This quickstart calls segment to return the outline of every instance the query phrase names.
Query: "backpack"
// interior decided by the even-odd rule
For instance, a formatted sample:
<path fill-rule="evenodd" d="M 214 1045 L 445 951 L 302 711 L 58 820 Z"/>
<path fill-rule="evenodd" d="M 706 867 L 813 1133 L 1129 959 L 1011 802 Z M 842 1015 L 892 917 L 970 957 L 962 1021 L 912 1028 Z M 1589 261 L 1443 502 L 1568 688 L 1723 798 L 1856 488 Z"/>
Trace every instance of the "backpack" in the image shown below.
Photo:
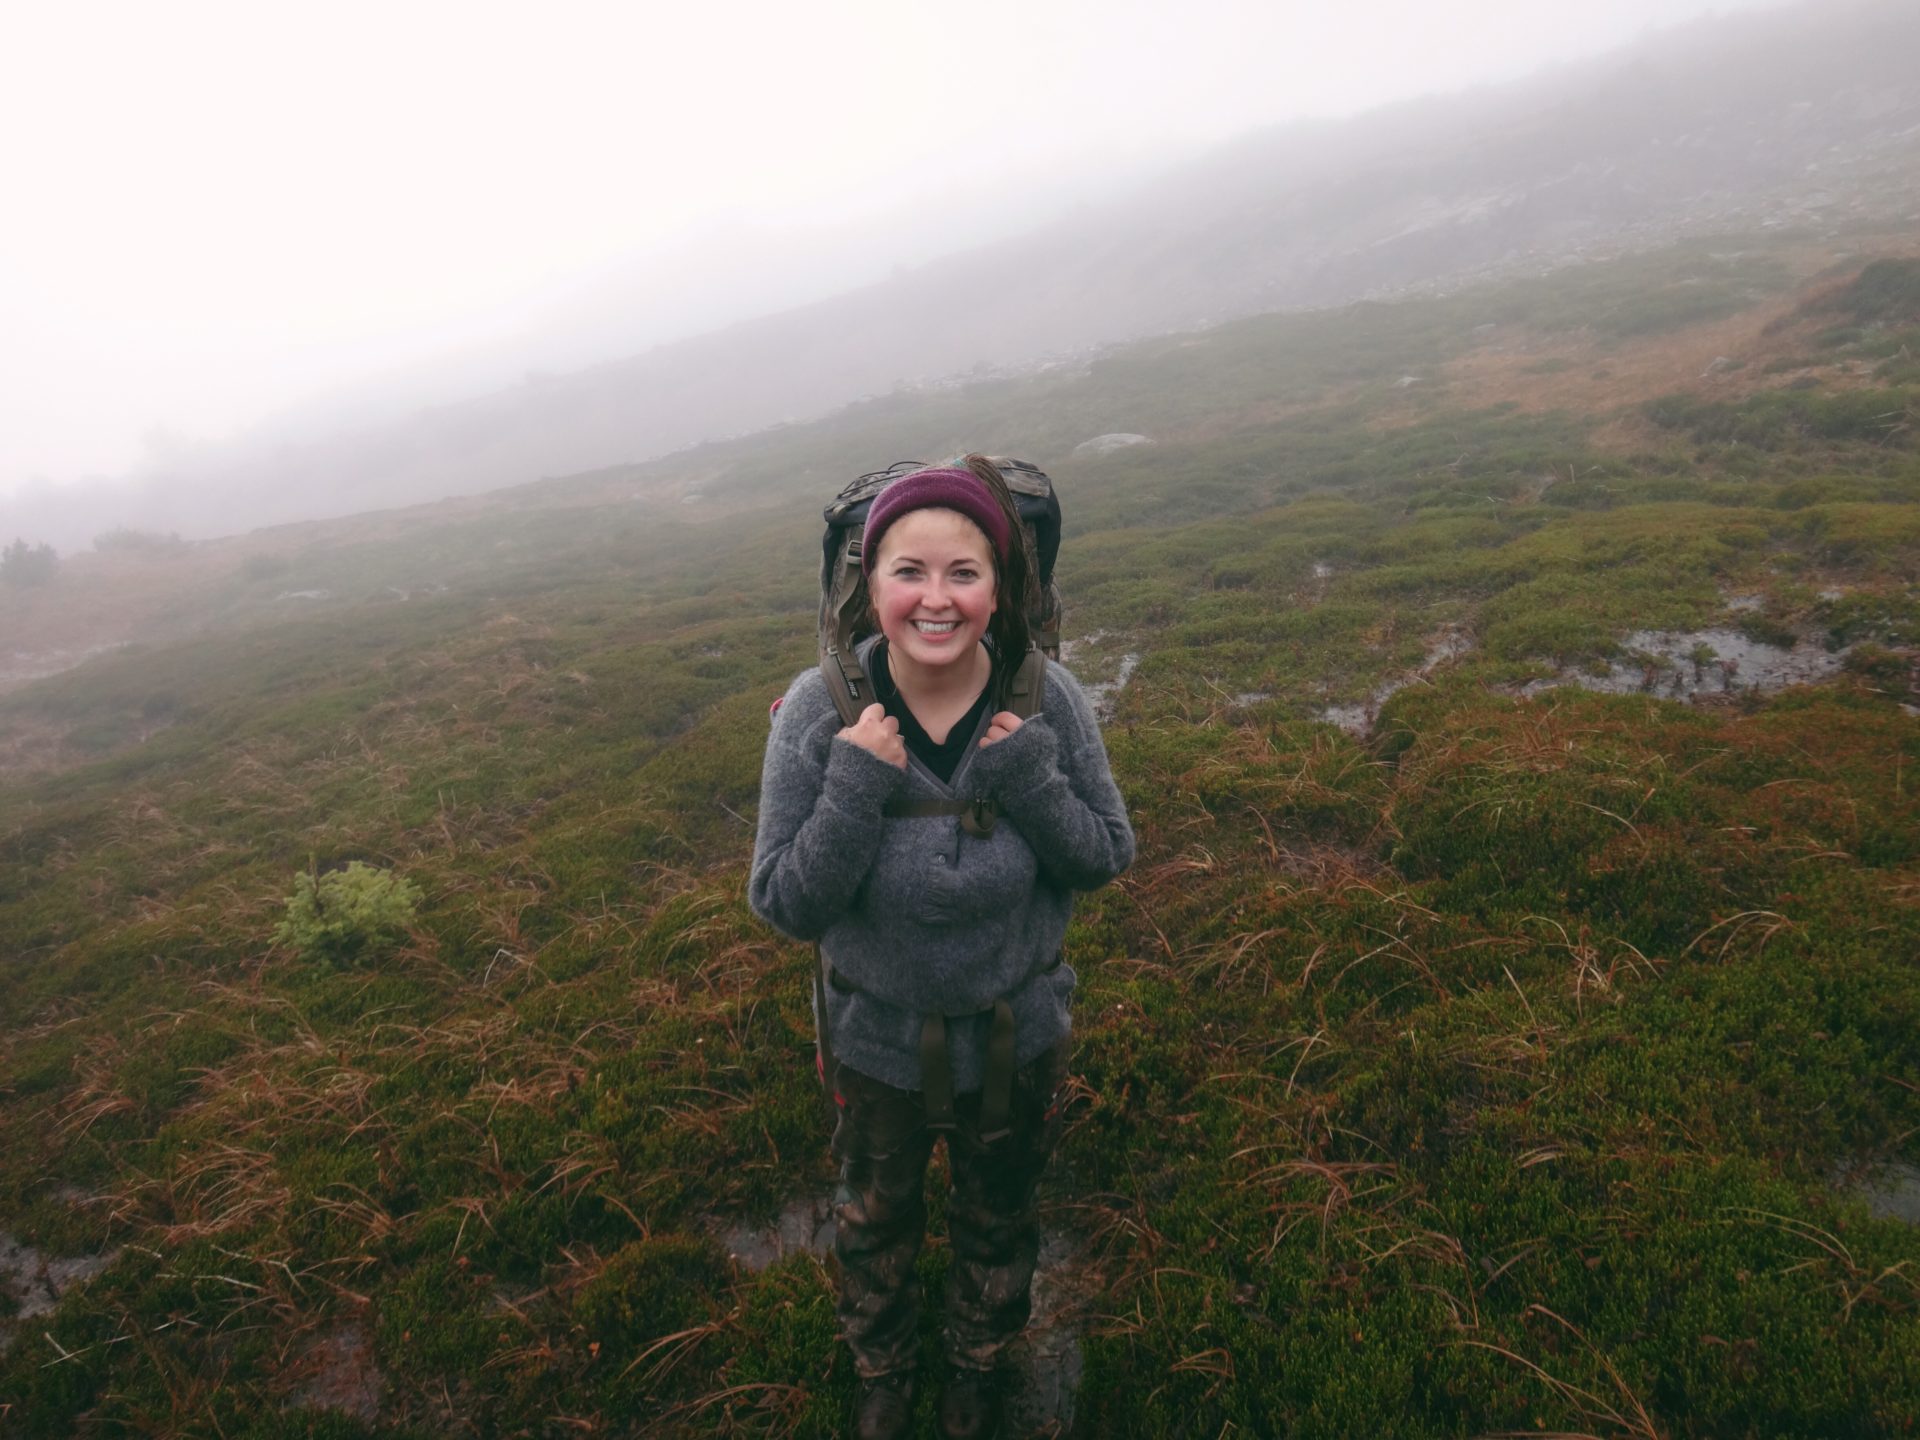
<path fill-rule="evenodd" d="M 866 580 L 862 565 L 865 522 L 872 502 L 890 482 L 925 466 L 919 461 L 900 461 L 850 482 L 825 509 L 819 621 L 820 670 L 843 724 L 851 726 L 877 697 L 854 648 L 871 634 Z M 1058 659 L 1062 605 L 1053 574 L 1061 537 L 1061 510 L 1049 476 L 1027 461 L 988 456 L 1005 479 L 1027 533 L 1038 579 L 1027 617 L 1033 645 L 1017 665 L 996 665 L 997 707 L 1027 719 L 1041 708 L 1047 657 Z M 1008 1135 L 1010 1095 L 1015 1058 L 1015 1029 L 1009 1001 L 1003 996 L 992 1007 L 980 1122 L 982 1140 L 991 1143 Z M 923 1015 L 920 1047 L 927 1126 L 935 1131 L 951 1131 L 955 1123 L 945 1015 Z M 951 801 L 894 796 L 885 806 L 887 816 L 958 816 L 963 829 L 977 836 L 991 833 L 998 816 L 992 801 Z M 837 1071 L 827 1024 L 827 988 L 852 990 L 819 953 L 815 967 L 816 1063 L 830 1098 L 844 1105 L 833 1086 Z"/>
<path fill-rule="evenodd" d="M 826 508 L 818 634 L 821 673 L 844 724 L 853 725 L 876 698 L 854 648 L 871 634 L 866 580 L 862 566 L 864 527 L 873 500 L 894 480 L 926 466 L 921 461 L 899 461 L 882 470 L 866 473 L 846 486 Z M 1058 659 L 1062 605 L 1053 574 L 1061 537 L 1061 510 L 1049 476 L 1027 461 L 1003 457 L 989 457 L 1006 481 L 1028 534 L 1038 579 L 1027 617 L 1034 646 L 1018 664 L 996 666 L 1002 693 L 996 706 L 1026 719 L 1039 709 L 1044 691 L 1045 659 Z"/>

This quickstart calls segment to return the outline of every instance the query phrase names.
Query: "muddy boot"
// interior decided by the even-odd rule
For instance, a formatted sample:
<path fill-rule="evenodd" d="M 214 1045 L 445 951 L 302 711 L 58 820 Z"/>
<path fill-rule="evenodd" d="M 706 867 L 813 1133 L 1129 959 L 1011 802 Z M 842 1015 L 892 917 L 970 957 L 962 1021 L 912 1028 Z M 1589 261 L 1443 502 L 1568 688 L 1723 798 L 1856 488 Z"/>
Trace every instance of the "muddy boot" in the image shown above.
<path fill-rule="evenodd" d="M 909 1434 L 912 1428 L 915 1387 L 912 1371 L 902 1371 L 861 1380 L 856 1390 L 854 1413 L 855 1433 L 859 1440 L 896 1440 Z"/>
<path fill-rule="evenodd" d="M 951 1370 L 940 1408 L 940 1434 L 948 1440 L 995 1440 L 1001 1433 L 1003 1394 L 999 1376 L 994 1372 L 955 1367 Z"/>

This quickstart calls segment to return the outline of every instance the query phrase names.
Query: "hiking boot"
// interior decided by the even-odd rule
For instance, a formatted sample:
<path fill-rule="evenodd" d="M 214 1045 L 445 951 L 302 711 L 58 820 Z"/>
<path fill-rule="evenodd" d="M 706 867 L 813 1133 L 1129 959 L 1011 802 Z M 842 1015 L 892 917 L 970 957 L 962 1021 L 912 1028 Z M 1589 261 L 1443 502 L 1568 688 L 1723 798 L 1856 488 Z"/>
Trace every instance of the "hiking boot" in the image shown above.
<path fill-rule="evenodd" d="M 940 1434 L 948 1440 L 994 1440 L 1001 1432 L 1003 1397 L 999 1378 L 994 1372 L 956 1368 L 951 1371 L 940 1408 Z"/>
<path fill-rule="evenodd" d="M 909 1371 L 900 1371 L 860 1381 L 856 1390 L 854 1415 L 857 1440 L 897 1440 L 911 1431 L 915 1388 L 913 1374 Z"/>

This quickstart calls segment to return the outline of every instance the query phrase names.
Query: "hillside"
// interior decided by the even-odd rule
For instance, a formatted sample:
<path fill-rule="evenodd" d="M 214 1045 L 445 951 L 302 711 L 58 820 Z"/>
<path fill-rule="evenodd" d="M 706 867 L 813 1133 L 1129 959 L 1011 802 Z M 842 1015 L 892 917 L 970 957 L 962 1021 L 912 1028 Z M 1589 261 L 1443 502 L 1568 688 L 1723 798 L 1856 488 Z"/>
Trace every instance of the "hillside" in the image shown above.
<path fill-rule="evenodd" d="M 1059 366 L 1082 368 L 1108 344 L 1270 312 L 1322 307 L 1521 274 L 1720 232 L 1789 227 L 1833 236 L 1862 221 L 1909 224 L 1920 211 L 1920 92 L 1909 57 L 1920 52 L 1920 12 L 1904 0 L 1854 0 L 1737 16 L 1659 34 L 1619 54 L 1505 87 L 1405 104 L 1345 122 L 1290 126 L 1246 137 L 1131 193 L 995 245 L 969 250 L 861 290 L 569 374 L 541 375 L 509 390 L 419 411 L 402 421 L 321 438 L 305 433 L 206 451 L 160 476 L 175 492 L 199 496 L 193 517 L 131 521 L 200 535 L 462 494 L 646 458 L 788 420 L 814 418 L 857 399 Z M 0 521 L 34 535 L 27 518 Z"/>
<path fill-rule="evenodd" d="M 1920 1404 L 1920 1240 L 1910 1222 L 1920 1120 L 1920 836 L 1913 781 L 1920 626 L 1920 264 L 1907 233 L 1739 234 L 1437 296 L 1246 320 L 1118 348 L 1081 370 L 872 400 L 820 421 L 483 498 L 161 553 L 107 554 L 5 604 L 129 625 L 134 644 L 0 697 L 0 915 L 8 998 L 0 1017 L 0 1411 L 21 1435 L 835 1434 L 852 1388 L 815 1242 L 829 1172 L 810 1060 L 806 953 L 751 920 L 742 897 L 767 703 L 810 656 L 818 504 L 861 468 L 974 444 L 1044 462 L 1065 495 L 1071 666 L 1104 694 L 1112 759 L 1142 840 L 1135 871 L 1081 905 L 1068 950 L 1081 979 L 1073 1110 L 1045 1213 L 1051 1274 L 1021 1402 L 1029 1419 L 1090 1435 L 1270 1434 L 1906 1435 Z M 275 935 L 297 882 L 361 861 L 405 877 L 419 905 L 394 934 L 311 952 Z M 936 1310 L 948 1253 L 936 1242 L 922 1268 Z M 1075 453 L 1112 431 L 1153 443 Z"/>

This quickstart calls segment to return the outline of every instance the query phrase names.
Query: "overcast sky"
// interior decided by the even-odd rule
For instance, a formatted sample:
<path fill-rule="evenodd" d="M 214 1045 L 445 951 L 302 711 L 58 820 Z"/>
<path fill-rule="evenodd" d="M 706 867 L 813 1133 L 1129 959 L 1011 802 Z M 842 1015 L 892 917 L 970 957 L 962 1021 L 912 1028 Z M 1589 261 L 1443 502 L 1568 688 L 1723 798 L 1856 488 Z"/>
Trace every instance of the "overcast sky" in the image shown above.
<path fill-rule="evenodd" d="M 0 35 L 0 490 L 126 470 L 169 436 L 213 440 L 316 393 L 534 328 L 590 280 L 655 254 L 681 270 L 728 230 L 803 232 L 794 245 L 911 206 L 925 216 L 1004 184 L 1012 194 L 1067 165 L 1100 174 L 1295 117 L 1344 115 L 1394 99 L 1501 79 L 1626 43 L 1655 25 L 1777 4 L 1777 0 L 1593 0 L 1575 9 L 1525 0 L 1383 0 L 1335 6 L 1291 0 L 1008 0 L 673 4 L 295 3 L 279 0 L 21 4 L 8 5 Z"/>

